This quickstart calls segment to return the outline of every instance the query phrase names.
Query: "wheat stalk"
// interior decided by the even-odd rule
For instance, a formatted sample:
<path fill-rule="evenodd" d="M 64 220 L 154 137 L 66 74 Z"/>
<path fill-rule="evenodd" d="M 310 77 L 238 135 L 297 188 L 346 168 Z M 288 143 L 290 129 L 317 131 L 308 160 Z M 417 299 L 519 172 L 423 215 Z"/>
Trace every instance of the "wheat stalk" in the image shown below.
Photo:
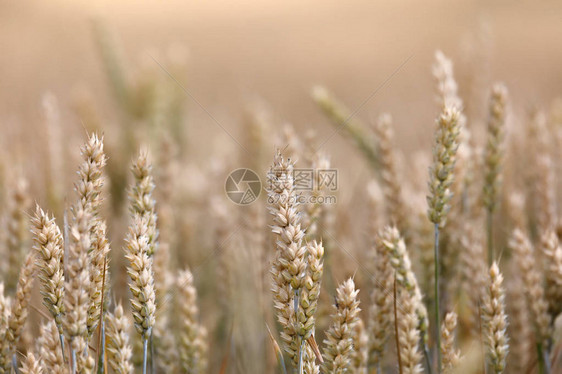
<path fill-rule="evenodd" d="M 453 172 L 455 164 L 455 157 L 458 146 L 458 137 L 460 129 L 460 125 L 459 121 L 460 113 L 455 107 L 445 107 L 438 120 L 438 127 L 435 135 L 435 139 L 433 149 L 433 163 L 430 170 L 428 204 L 429 208 L 428 213 L 430 221 L 434 224 L 435 237 L 434 246 L 435 285 L 434 290 L 435 328 L 438 330 L 440 326 L 439 289 L 439 275 L 440 271 L 439 250 L 439 229 L 445 225 L 447 212 L 450 208 L 449 204 L 452 196 L 450 189 L 454 177 Z M 441 363 L 440 350 L 437 348 L 438 356 L 438 370 L 440 373 L 441 367 Z M 434 334 L 437 338 L 437 347 L 441 346 L 439 341 L 440 335 L 438 331 Z"/>

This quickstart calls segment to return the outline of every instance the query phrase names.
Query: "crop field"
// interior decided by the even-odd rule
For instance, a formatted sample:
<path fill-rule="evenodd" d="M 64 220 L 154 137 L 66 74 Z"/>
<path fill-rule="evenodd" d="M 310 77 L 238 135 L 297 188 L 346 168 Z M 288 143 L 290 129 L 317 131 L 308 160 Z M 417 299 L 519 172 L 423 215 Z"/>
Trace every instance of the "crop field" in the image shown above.
<path fill-rule="evenodd" d="M 0 356 L 0 373 L 31 374 L 177 374 L 345 374 L 562 373 L 562 160 L 562 4 L 557 2 L 397 1 L 243 1 L 239 2 L 73 1 L 0 2 Z"/>

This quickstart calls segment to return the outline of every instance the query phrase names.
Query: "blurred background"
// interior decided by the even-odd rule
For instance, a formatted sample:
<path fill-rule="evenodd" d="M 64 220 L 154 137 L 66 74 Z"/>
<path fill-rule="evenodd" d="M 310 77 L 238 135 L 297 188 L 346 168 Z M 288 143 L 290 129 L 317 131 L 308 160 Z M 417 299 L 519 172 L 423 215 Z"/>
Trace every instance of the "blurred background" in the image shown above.
<path fill-rule="evenodd" d="M 84 114 L 77 109 L 86 105 L 94 112 L 104 128 L 120 125 L 95 28 L 98 23 L 116 47 L 127 79 L 139 83 L 139 71 L 156 75 L 158 79 L 169 79 L 150 57 L 172 70 L 174 61 L 182 66 L 176 77 L 205 108 L 233 134 L 237 133 L 242 111 L 252 99 L 262 99 L 276 116 L 299 127 L 313 127 L 325 132 L 327 123 L 310 98 L 310 87 L 322 83 L 351 108 L 356 107 L 407 59 L 413 57 L 363 108 L 358 116 L 367 119 L 384 110 L 392 113 L 400 130 L 398 137 L 403 144 L 427 140 L 426 126 L 432 124 L 435 112 L 430 68 L 435 49 L 440 49 L 453 60 L 462 96 L 468 101 L 467 94 L 477 82 L 486 86 L 492 80 L 504 80 L 510 88 L 516 109 L 523 110 L 537 103 L 547 103 L 559 94 L 562 78 L 559 70 L 562 62 L 562 4 L 557 1 L 495 1 L 317 1 L 236 1 L 142 1 L 58 1 L 1 2 L 0 7 L 0 106 L 3 148 L 19 147 L 16 139 L 36 136 L 43 124 L 41 99 L 48 91 L 56 96 L 70 136 L 83 136 Z M 193 100 L 185 95 L 184 102 L 192 147 L 202 151 L 226 135 Z M 331 150 L 343 145 L 336 138 L 327 145 Z"/>

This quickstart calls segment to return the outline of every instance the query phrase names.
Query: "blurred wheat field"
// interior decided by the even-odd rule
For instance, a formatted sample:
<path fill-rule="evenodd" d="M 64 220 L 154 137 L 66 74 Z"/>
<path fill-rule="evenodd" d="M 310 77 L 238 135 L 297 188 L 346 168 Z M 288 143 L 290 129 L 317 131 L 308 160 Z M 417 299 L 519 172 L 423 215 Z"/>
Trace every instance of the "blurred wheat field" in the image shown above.
<path fill-rule="evenodd" d="M 562 310 L 562 227 L 559 222 L 562 121 L 561 80 L 562 6 L 558 3 L 404 2 L 256 2 L 98 2 L 4 3 L 0 5 L 0 201 L 0 373 L 431 373 L 556 373 L 562 371 L 559 315 Z"/>

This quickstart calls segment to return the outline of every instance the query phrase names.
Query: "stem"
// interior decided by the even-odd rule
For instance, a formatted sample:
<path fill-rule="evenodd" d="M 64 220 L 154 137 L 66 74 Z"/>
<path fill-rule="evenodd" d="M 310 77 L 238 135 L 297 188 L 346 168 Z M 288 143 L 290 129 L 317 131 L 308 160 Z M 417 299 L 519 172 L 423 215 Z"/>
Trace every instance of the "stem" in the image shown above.
<path fill-rule="evenodd" d="M 71 372 L 72 374 L 76 374 L 76 353 L 74 349 L 72 347 L 71 350 Z"/>
<path fill-rule="evenodd" d="M 428 343 L 423 342 L 423 350 L 424 356 L 426 363 L 427 370 L 428 374 L 433 374 L 433 369 L 431 363 L 429 348 L 427 344 Z"/>
<path fill-rule="evenodd" d="M 57 323 L 56 324 L 56 319 L 61 315 L 57 315 L 57 318 L 55 318 L 55 322 L 59 333 L 59 339 L 60 341 L 62 354 L 63 362 L 66 363 L 65 350 L 64 336 L 61 324 Z"/>
<path fill-rule="evenodd" d="M 147 337 L 143 337 L 143 361 L 142 372 L 143 374 L 147 374 L 147 355 L 148 343 L 148 339 Z"/>
<path fill-rule="evenodd" d="M 15 373 L 16 374 L 20 374 L 20 373 L 17 362 L 17 357 L 15 352 L 12 356 L 12 367 Z"/>
<path fill-rule="evenodd" d="M 537 343 L 538 358 L 539 364 L 539 373 L 542 374 L 550 374 L 551 371 L 550 364 L 548 348 L 546 347 L 543 348 L 543 344 L 541 343 Z"/>
<path fill-rule="evenodd" d="M 98 362 L 98 368 L 97 373 L 101 374 L 105 374 L 105 324 L 105 320 L 103 319 L 101 320 L 100 329 L 100 335 L 98 348 L 98 352 L 100 352 Z"/>
<path fill-rule="evenodd" d="M 488 257 L 488 266 L 491 266 L 493 262 L 495 255 L 494 257 L 493 236 L 493 215 L 491 210 L 488 210 L 487 215 L 487 235 Z"/>
<path fill-rule="evenodd" d="M 156 372 L 155 367 L 154 350 L 155 352 L 154 347 L 153 334 L 151 334 L 150 337 L 150 354 L 151 370 L 151 374 L 157 373 Z"/>
<path fill-rule="evenodd" d="M 402 364 L 400 348 L 399 336 L 398 329 L 397 303 L 397 279 L 396 274 L 395 272 L 394 281 L 394 319 L 395 331 L 396 347 L 398 359 L 399 373 L 402 374 Z"/>
<path fill-rule="evenodd" d="M 305 342 L 306 341 L 301 339 L 302 341 L 299 348 L 298 367 L 298 372 L 299 374 L 303 374 L 303 354 Z"/>
<path fill-rule="evenodd" d="M 441 374 L 441 354 L 440 335 L 439 331 L 440 327 L 440 313 L 439 298 L 440 300 L 439 291 L 439 276 L 440 270 L 439 247 L 439 224 L 435 222 L 434 227 L 435 236 L 434 249 L 434 270 L 435 274 L 434 287 L 435 301 L 434 299 L 435 317 L 435 331 L 437 358 L 437 372 Z"/>
<path fill-rule="evenodd" d="M 61 332 L 59 335 L 59 337 L 61 345 L 62 354 L 63 362 L 66 362 L 65 351 L 64 336 Z"/>

